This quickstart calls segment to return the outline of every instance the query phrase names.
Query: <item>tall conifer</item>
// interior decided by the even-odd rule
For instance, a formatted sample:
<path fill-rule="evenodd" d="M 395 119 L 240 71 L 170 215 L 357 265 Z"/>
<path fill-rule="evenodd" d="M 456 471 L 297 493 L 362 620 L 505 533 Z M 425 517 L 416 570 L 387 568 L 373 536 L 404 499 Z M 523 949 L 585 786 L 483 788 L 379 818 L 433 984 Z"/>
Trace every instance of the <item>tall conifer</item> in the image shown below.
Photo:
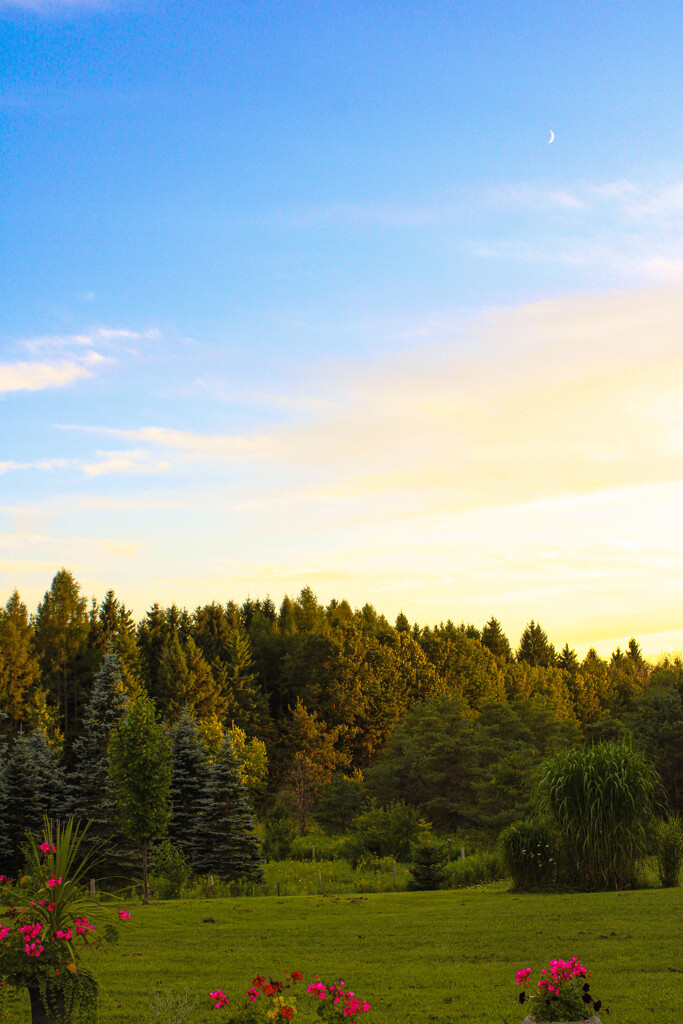
<path fill-rule="evenodd" d="M 195 855 L 196 869 L 202 873 L 214 874 L 227 882 L 242 877 L 254 881 L 262 881 L 262 859 L 259 841 L 254 831 L 253 815 L 245 786 L 241 783 L 238 763 L 233 752 L 230 737 L 226 735 L 215 762 L 208 776 L 201 805 L 202 814 L 197 825 Z"/>

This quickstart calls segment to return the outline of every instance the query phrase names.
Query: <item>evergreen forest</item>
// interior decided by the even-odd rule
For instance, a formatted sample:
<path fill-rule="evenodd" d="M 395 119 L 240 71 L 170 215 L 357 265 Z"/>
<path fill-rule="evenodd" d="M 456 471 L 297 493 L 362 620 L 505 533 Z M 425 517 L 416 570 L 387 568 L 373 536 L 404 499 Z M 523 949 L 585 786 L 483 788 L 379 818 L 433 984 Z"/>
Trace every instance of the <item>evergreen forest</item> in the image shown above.
<path fill-rule="evenodd" d="M 337 836 L 390 817 L 430 823 L 435 833 L 476 836 L 483 845 L 512 823 L 534 815 L 533 781 L 542 762 L 556 752 L 613 739 L 642 752 L 659 772 L 661 805 L 672 814 L 683 812 L 683 666 L 676 656 L 647 663 L 635 638 L 604 660 L 592 649 L 580 660 L 567 644 L 557 649 L 537 620 L 529 621 L 515 647 L 493 616 L 484 624 L 446 622 L 423 627 L 400 613 L 393 625 L 370 604 L 354 610 L 345 599 L 322 605 L 309 587 L 277 606 L 269 599 L 207 604 L 191 610 L 154 604 L 138 623 L 113 591 L 89 601 L 71 572 L 61 568 L 34 612 L 13 592 L 0 612 L 0 871 L 11 875 L 20 865 L 22 836 L 46 815 L 90 818 L 93 837 L 115 841 L 109 872 L 126 873 L 151 843 L 165 837 L 195 871 L 225 878 L 260 878 L 261 851 L 254 832 L 255 816 L 269 857 L 285 856 L 296 836 L 316 829 Z"/>

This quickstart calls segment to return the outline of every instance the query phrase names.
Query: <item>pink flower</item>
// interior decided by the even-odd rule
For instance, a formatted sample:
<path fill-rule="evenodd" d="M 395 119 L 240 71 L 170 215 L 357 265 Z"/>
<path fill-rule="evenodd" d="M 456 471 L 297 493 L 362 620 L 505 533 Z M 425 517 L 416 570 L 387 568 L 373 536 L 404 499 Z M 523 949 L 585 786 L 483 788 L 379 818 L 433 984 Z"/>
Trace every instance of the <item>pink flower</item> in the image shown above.
<path fill-rule="evenodd" d="M 230 1002 L 227 996 L 220 990 L 213 991 L 209 994 L 211 999 L 215 1000 L 214 1009 L 219 1009 L 226 1005 Z"/>
<path fill-rule="evenodd" d="M 56 931 L 56 936 L 58 939 L 62 939 L 67 941 L 71 940 L 72 936 L 72 931 L 70 927 L 66 929 L 62 930 L 61 929 Z"/>
<path fill-rule="evenodd" d="M 62 885 L 62 877 L 57 878 L 53 875 L 48 879 L 47 879 L 46 883 L 49 887 L 53 888 L 57 885 Z"/>
<path fill-rule="evenodd" d="M 257 1000 L 259 993 L 258 989 L 251 987 L 246 994 L 249 1000 L 253 1002 Z"/>
<path fill-rule="evenodd" d="M 124 909 L 120 909 L 118 913 L 121 920 L 131 919 L 131 914 Z"/>
<path fill-rule="evenodd" d="M 0 941 L 4 939 L 9 934 L 11 929 L 10 928 L 5 926 L 5 927 L 0 928 Z"/>
<path fill-rule="evenodd" d="M 76 918 L 74 922 L 76 933 L 82 935 L 86 934 L 87 930 L 94 930 L 94 926 L 93 926 L 87 922 L 87 917 L 83 916 L 85 917 L 80 918 Z"/>
<path fill-rule="evenodd" d="M 46 841 L 39 845 L 41 850 L 45 854 L 56 854 L 56 849 L 55 845 Z"/>

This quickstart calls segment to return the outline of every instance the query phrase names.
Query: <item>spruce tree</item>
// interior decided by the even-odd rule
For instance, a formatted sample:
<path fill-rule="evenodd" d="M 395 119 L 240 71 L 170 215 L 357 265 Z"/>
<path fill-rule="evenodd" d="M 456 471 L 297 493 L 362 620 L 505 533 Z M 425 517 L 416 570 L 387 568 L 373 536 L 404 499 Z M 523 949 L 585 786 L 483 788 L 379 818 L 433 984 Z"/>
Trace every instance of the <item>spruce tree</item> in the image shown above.
<path fill-rule="evenodd" d="M 198 826 L 201 805 L 209 773 L 209 765 L 204 745 L 195 720 L 185 711 L 171 733 L 171 792 L 172 815 L 168 833 L 169 840 L 181 850 L 190 863 L 195 863 L 195 833 Z"/>
<path fill-rule="evenodd" d="M 260 882 L 263 877 L 260 844 L 254 830 L 253 815 L 245 786 L 241 783 L 238 763 L 233 752 L 230 737 L 226 735 L 215 762 L 207 778 L 201 806 L 201 815 L 196 828 L 195 862 L 197 871 L 207 874 L 213 874 L 226 881 L 242 878 Z"/>
<path fill-rule="evenodd" d="M 22 850 L 28 828 L 40 828 L 46 808 L 41 792 L 42 773 L 36 760 L 34 746 L 29 735 L 20 731 L 14 741 L 5 765 L 4 778 L 4 800 L 2 808 L 2 826 L 9 848 L 5 853 L 0 872 L 15 879 L 24 863 L 24 854 Z"/>
<path fill-rule="evenodd" d="M 84 714 L 82 735 L 73 743 L 73 768 L 69 785 L 70 811 L 76 818 L 92 822 L 84 841 L 89 845 L 100 841 L 107 844 L 102 870 L 107 874 L 130 870 L 131 860 L 130 845 L 120 829 L 115 791 L 109 772 L 109 757 L 108 750 L 111 731 L 124 714 L 127 704 L 127 696 L 124 690 L 120 660 L 112 641 L 107 640 L 103 664 L 95 678 L 91 697 Z"/>
<path fill-rule="evenodd" d="M 508 662 L 512 660 L 512 653 L 510 644 L 508 639 L 503 631 L 500 623 L 495 617 L 491 617 L 484 626 L 481 632 L 481 644 L 493 653 L 495 657 L 504 662 Z"/>

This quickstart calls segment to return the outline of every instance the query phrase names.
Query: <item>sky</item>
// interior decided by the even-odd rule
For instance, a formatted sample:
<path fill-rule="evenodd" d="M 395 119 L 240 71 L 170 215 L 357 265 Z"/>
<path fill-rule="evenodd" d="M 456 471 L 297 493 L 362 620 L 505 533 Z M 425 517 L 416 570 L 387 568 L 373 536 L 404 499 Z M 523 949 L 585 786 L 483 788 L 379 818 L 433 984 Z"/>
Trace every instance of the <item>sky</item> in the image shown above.
<path fill-rule="evenodd" d="M 109 588 L 141 619 L 150 606 L 292 596 L 309 585 L 325 604 L 334 597 L 423 624 L 499 619 L 514 647 L 527 621 L 539 620 L 553 642 L 607 654 L 634 634 L 649 657 L 683 649 L 683 12 L 679 0 L 408 2 L 72 0 L 0 0 L 0 604 L 16 589 L 33 611 L 60 567 L 70 568 L 86 595 L 101 599 Z"/>

